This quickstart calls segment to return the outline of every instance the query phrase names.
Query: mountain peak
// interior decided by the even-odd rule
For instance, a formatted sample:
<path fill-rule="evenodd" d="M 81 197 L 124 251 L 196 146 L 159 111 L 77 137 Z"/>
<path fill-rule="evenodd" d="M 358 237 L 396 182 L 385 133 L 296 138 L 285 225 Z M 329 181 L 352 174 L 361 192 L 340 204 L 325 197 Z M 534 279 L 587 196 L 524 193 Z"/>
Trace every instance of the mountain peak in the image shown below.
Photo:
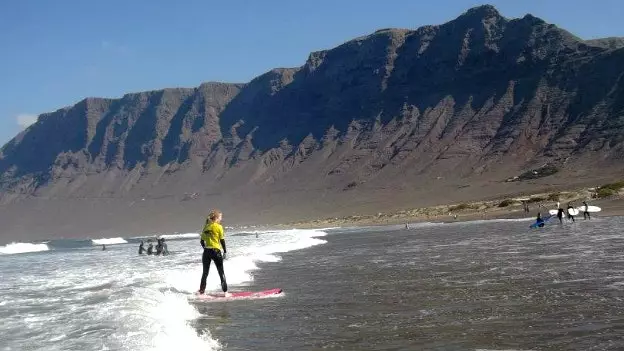
<path fill-rule="evenodd" d="M 480 6 L 474 7 L 468 10 L 463 14 L 459 17 L 465 17 L 483 19 L 498 18 L 502 18 L 502 16 L 494 6 L 486 4 Z"/>

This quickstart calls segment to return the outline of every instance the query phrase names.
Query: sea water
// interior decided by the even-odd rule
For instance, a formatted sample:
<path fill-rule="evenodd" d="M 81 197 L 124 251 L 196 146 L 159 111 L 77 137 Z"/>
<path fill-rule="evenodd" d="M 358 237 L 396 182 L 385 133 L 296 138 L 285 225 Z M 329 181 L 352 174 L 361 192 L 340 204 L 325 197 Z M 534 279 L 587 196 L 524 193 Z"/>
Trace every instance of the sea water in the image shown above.
<path fill-rule="evenodd" d="M 163 256 L 138 255 L 139 242 L 148 238 L 127 238 L 121 237 L 93 240 L 56 240 L 40 243 L 14 243 L 0 247 L 0 341 L 0 350 L 214 350 L 222 348 L 220 342 L 213 337 L 208 329 L 199 331 L 189 323 L 201 315 L 188 299 L 198 290 L 201 273 L 201 248 L 197 233 L 164 235 L 171 255 Z M 279 262 L 281 253 L 325 243 L 322 238 L 326 233 L 321 230 L 288 230 L 284 231 L 243 232 L 227 235 L 228 257 L 224 264 L 230 290 L 242 290 L 253 281 L 253 276 L 260 262 Z M 213 264 L 206 291 L 220 291 L 220 282 Z"/>
<path fill-rule="evenodd" d="M 137 255 L 139 238 L 116 237 L 103 240 L 57 240 L 44 243 L 12 244 L 0 248 L 0 350 L 276 350 L 362 349 L 431 350 L 620 350 L 624 349 L 624 217 L 601 218 L 598 214 L 593 220 L 570 222 L 549 221 L 544 228 L 530 229 L 533 218 L 523 219 L 441 223 L 422 223 L 405 226 L 356 227 L 309 231 L 305 230 L 227 233 L 228 257 L 224 265 L 231 290 L 253 290 L 279 287 L 286 291 L 282 296 L 259 300 L 198 302 L 190 298 L 198 288 L 201 268 L 201 250 L 196 233 L 166 236 L 171 256 L 161 257 Z M 208 279 L 208 291 L 220 291 L 214 266 Z"/>

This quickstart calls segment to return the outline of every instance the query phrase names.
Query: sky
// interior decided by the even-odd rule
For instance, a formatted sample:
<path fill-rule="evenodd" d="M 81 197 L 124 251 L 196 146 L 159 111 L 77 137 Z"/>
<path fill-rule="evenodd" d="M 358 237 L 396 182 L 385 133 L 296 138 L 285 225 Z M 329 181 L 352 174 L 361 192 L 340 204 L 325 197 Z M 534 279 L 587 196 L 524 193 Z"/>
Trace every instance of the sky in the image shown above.
<path fill-rule="evenodd" d="M 586 39 L 624 35 L 624 0 L 491 0 L 486 2 L 469 0 L 323 0 L 307 1 L 285 0 L 175 0 L 112 0 L 100 1 L 78 0 L 1 0 L 0 5 L 0 146 L 7 142 L 24 128 L 35 121 L 38 114 L 72 105 L 86 97 L 120 97 L 125 93 L 173 87 L 193 87 L 207 81 L 245 82 L 275 67 L 295 67 L 303 65 L 310 52 L 334 47 L 353 38 L 371 33 L 380 28 L 415 28 L 429 24 L 440 24 L 453 19 L 472 7 L 491 3 L 506 17 L 515 18 L 530 13 Z"/>

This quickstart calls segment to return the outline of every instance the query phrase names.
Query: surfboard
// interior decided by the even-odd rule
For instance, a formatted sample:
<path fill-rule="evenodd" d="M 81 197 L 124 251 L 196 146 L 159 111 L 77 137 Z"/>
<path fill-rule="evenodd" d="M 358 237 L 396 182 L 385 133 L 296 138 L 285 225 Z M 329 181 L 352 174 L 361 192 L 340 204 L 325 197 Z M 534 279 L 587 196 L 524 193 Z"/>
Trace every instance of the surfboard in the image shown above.
<path fill-rule="evenodd" d="M 571 209 L 568 209 L 568 213 L 573 216 L 575 216 L 579 214 L 579 210 L 573 208 L 569 208 Z"/>
<path fill-rule="evenodd" d="M 278 295 L 282 293 L 282 289 L 276 288 L 260 291 L 248 291 L 230 292 L 228 296 L 221 292 L 222 293 L 195 294 L 196 298 L 204 300 L 213 300 L 217 299 L 222 300 L 247 299 L 260 298 L 273 296 Z"/>
<path fill-rule="evenodd" d="M 552 215 L 550 215 L 543 218 L 542 217 L 544 225 L 552 218 L 555 217 Z M 536 222 L 530 225 L 530 228 L 538 228 L 539 226 L 539 224 L 536 220 Z"/>
<path fill-rule="evenodd" d="M 557 209 L 551 209 L 553 210 L 549 210 L 549 214 L 555 216 L 557 215 L 558 211 Z"/>
<path fill-rule="evenodd" d="M 591 206 L 587 206 L 587 212 L 600 212 L 601 210 L 601 208 L 597 206 L 595 206 L 589 205 Z M 585 205 L 576 208 L 580 213 L 585 212 Z"/>

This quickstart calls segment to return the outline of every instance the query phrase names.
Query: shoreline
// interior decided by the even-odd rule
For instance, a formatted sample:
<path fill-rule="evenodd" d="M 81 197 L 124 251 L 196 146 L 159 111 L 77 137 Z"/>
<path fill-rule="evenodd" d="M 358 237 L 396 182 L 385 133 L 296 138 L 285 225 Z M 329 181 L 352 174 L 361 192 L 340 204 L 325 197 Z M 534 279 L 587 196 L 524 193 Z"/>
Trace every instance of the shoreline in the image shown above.
<path fill-rule="evenodd" d="M 624 188 L 618 190 L 610 196 L 603 198 L 593 198 L 596 193 L 596 188 L 583 188 L 567 191 L 534 193 L 529 195 L 522 194 L 514 197 L 508 196 L 485 200 L 397 210 L 383 213 L 345 216 L 286 222 L 282 223 L 227 226 L 228 230 L 236 232 L 243 231 L 283 230 L 296 229 L 316 229 L 336 227 L 357 227 L 413 224 L 426 222 L 447 223 L 480 220 L 535 218 L 538 211 L 544 214 L 550 209 L 556 208 L 557 199 L 564 208 L 570 202 L 576 207 L 581 206 L 583 200 L 587 200 L 589 205 L 601 206 L 602 211 L 594 215 L 598 217 L 624 216 Z M 56 237 L 50 236 L 43 239 L 30 239 L 5 240 L 0 247 L 18 243 L 41 243 L 47 241 L 69 239 L 81 240 L 110 238 L 124 236 L 118 234 L 84 237 Z M 128 233 L 129 237 L 139 237 L 156 236 L 164 234 L 184 234 L 192 232 L 180 231 L 154 232 L 142 234 L 132 234 Z M 529 204 L 529 212 L 524 211 L 522 201 Z"/>
<path fill-rule="evenodd" d="M 282 223 L 262 227 L 278 229 L 296 228 L 301 229 L 315 229 L 331 227 L 368 226 L 376 226 L 432 222 L 461 222 L 479 220 L 534 218 L 539 211 L 543 214 L 556 207 L 556 202 L 561 202 L 562 207 L 570 203 L 577 207 L 581 206 L 583 201 L 587 201 L 589 205 L 599 206 L 602 210 L 596 215 L 601 217 L 624 216 L 624 196 L 618 195 L 601 199 L 589 199 L 594 189 L 582 189 L 574 191 L 559 192 L 556 200 L 553 193 L 538 193 L 521 197 L 509 198 L 501 198 L 494 200 L 481 201 L 416 208 L 384 213 L 379 213 L 375 215 L 358 215 Z M 524 211 L 522 200 L 528 200 L 529 212 Z"/>

